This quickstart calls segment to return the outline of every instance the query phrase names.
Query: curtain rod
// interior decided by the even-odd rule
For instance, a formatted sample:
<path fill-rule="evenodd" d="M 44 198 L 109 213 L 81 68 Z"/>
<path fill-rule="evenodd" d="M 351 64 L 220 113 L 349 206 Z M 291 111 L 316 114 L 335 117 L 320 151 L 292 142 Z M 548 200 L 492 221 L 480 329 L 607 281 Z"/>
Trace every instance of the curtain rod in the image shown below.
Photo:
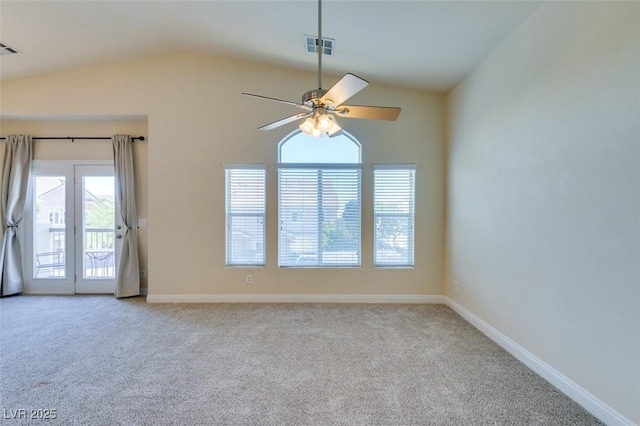
<path fill-rule="evenodd" d="M 81 140 L 111 140 L 111 137 L 70 137 L 32 137 L 33 140 L 68 140 L 75 141 L 76 139 Z M 146 137 L 142 136 L 134 137 L 130 138 L 134 141 L 137 140 L 144 141 Z M 0 137 L 0 140 L 6 140 L 6 137 Z"/>

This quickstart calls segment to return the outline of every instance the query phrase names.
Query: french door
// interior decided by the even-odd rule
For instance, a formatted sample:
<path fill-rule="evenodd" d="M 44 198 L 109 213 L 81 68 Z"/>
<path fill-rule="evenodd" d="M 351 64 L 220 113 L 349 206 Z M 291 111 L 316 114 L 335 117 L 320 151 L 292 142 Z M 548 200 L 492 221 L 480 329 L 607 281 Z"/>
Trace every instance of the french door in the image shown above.
<path fill-rule="evenodd" d="M 30 189 L 25 217 L 26 240 L 24 262 L 27 294 L 44 294 L 114 293 L 115 288 L 122 229 L 115 191 L 114 166 L 105 164 L 77 164 L 66 162 L 36 162 L 33 167 Z"/>

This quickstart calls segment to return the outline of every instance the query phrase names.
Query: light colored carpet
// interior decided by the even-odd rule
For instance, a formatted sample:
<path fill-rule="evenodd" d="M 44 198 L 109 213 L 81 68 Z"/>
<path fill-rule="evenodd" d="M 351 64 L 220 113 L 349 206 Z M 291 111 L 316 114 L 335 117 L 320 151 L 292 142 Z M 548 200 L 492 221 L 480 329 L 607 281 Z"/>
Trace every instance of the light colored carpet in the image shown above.
<path fill-rule="evenodd" d="M 67 297 L 22 296 L 0 299 L 0 416 L 10 410 L 55 409 L 58 417 L 46 424 L 121 425 L 461 425 L 500 424 L 588 425 L 600 423 L 591 415 L 484 336 L 447 307 L 440 305 L 219 304 L 149 305 L 141 298 L 118 300 L 108 296 L 81 296 Z M 35 424 L 2 418 L 2 424 Z"/>

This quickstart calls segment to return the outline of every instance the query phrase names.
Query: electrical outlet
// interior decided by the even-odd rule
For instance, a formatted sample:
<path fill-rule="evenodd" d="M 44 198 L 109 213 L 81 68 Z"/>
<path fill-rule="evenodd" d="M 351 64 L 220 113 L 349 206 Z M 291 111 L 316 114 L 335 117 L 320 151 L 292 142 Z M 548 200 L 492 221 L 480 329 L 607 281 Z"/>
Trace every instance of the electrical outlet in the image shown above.
<path fill-rule="evenodd" d="M 247 274 L 246 277 L 246 284 L 251 284 L 253 283 L 252 279 L 252 275 L 251 274 Z"/>
<path fill-rule="evenodd" d="M 457 292 L 459 291 L 459 284 L 458 280 L 454 280 L 454 291 Z"/>

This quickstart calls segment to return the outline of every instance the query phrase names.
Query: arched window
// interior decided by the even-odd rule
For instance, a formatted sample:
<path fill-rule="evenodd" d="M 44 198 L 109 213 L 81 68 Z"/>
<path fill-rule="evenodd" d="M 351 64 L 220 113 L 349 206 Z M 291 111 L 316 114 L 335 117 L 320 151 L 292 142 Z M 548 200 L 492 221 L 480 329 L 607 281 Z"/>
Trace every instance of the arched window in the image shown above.
<path fill-rule="evenodd" d="M 321 137 L 316 137 L 310 136 L 300 131 L 295 131 L 280 142 L 279 147 L 278 159 L 279 163 L 302 163 L 347 164 L 361 164 L 361 145 L 354 137 L 343 131 L 340 134 L 329 137 L 325 134 Z"/>
<path fill-rule="evenodd" d="M 344 131 L 331 137 L 324 135 L 318 139 L 296 130 L 280 142 L 278 155 L 279 183 L 279 267 L 359 267 L 361 262 L 361 145 L 354 137 Z"/>

